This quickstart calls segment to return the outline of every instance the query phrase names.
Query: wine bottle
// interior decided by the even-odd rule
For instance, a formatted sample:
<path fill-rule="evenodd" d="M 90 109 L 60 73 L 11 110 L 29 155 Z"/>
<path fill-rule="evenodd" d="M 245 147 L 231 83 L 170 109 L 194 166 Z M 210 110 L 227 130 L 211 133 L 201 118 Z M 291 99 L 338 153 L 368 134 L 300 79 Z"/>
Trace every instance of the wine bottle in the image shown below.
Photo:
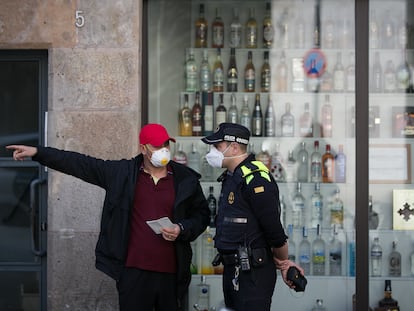
<path fill-rule="evenodd" d="M 250 110 L 248 104 L 248 96 L 246 95 L 244 95 L 243 104 L 240 114 L 240 124 L 244 126 L 251 131 L 251 115 Z"/>
<path fill-rule="evenodd" d="M 227 122 L 232 123 L 238 123 L 239 116 L 238 115 L 238 109 L 236 103 L 236 97 L 234 93 L 232 93 L 231 96 L 231 104 L 228 110 L 227 117 Z"/>
<path fill-rule="evenodd" d="M 227 118 L 227 110 L 225 106 L 224 105 L 223 94 L 219 94 L 219 104 L 216 109 L 215 115 L 216 125 L 216 129 L 222 123 L 226 122 Z"/>
<path fill-rule="evenodd" d="M 208 52 L 207 50 L 203 50 L 203 54 L 202 61 L 200 67 L 200 90 L 203 91 L 207 91 L 211 90 L 211 71 L 208 58 Z"/>
<path fill-rule="evenodd" d="M 207 48 L 208 25 L 207 21 L 204 17 L 204 4 L 200 4 L 199 9 L 199 16 L 196 21 L 195 24 L 195 47 L 198 48 Z"/>
<path fill-rule="evenodd" d="M 191 47 L 188 51 L 187 60 L 185 64 L 185 79 L 186 91 L 189 92 L 193 92 L 197 91 L 198 85 L 198 68 L 196 62 L 194 58 L 194 51 Z"/>
<path fill-rule="evenodd" d="M 257 39 L 258 33 L 257 22 L 255 16 L 255 9 L 250 7 L 249 12 L 249 17 L 246 24 L 246 48 L 257 48 Z"/>
<path fill-rule="evenodd" d="M 202 121 L 203 127 L 203 136 L 207 136 L 212 134 L 215 128 L 214 127 L 214 102 L 213 104 L 214 97 L 214 93 L 210 91 L 208 92 L 202 92 L 202 109 L 203 123 Z"/>
<path fill-rule="evenodd" d="M 331 183 L 335 181 L 335 175 L 334 177 L 335 169 L 335 163 L 333 154 L 331 152 L 331 148 L 330 144 L 326 144 L 325 151 L 325 152 L 322 156 L 322 182 L 327 183 Z"/>
<path fill-rule="evenodd" d="M 215 11 L 216 15 L 214 20 L 212 24 L 212 47 L 215 48 L 223 48 L 224 46 L 224 24 L 222 19 L 220 15 L 219 8 L 216 8 Z"/>
<path fill-rule="evenodd" d="M 271 10 L 271 3 L 267 1 L 266 5 L 265 14 L 263 21 L 263 47 L 266 48 L 271 48 L 273 43 L 274 37 L 274 29 L 272 21 Z"/>
<path fill-rule="evenodd" d="M 266 106 L 264 127 L 264 133 L 266 137 L 274 137 L 276 129 L 275 130 L 276 124 L 273 102 L 271 99 L 271 97 L 269 93 L 267 108 Z"/>
<path fill-rule="evenodd" d="M 189 107 L 188 98 L 188 94 L 184 94 L 184 104 L 182 108 L 179 113 L 179 130 L 180 136 L 191 136 L 192 134 L 192 115 L 191 110 Z"/>
<path fill-rule="evenodd" d="M 236 8 L 233 8 L 233 18 L 230 25 L 229 30 L 230 28 L 229 40 L 229 44 L 230 48 L 239 48 L 241 47 L 242 35 L 242 26 L 239 19 L 239 15 L 238 8 L 234 7 Z"/>
<path fill-rule="evenodd" d="M 270 92 L 271 88 L 271 68 L 269 62 L 269 51 L 264 51 L 264 60 L 263 64 L 261 68 L 260 79 L 261 92 Z"/>
<path fill-rule="evenodd" d="M 252 136 L 263 136 L 263 119 L 261 106 L 260 101 L 260 94 L 256 92 L 254 111 L 253 109 L 252 122 Z"/>
<path fill-rule="evenodd" d="M 223 65 L 221 59 L 221 51 L 218 47 L 217 52 L 216 59 L 214 63 L 212 74 L 213 90 L 215 92 L 223 92 L 224 90 L 224 70 Z"/>
<path fill-rule="evenodd" d="M 227 91 L 230 92 L 237 92 L 238 88 L 238 72 L 236 62 L 235 52 L 235 48 L 231 48 L 230 51 L 230 56 L 228 69 L 227 74 Z"/>
<path fill-rule="evenodd" d="M 192 108 L 192 136 L 202 136 L 203 131 L 202 130 L 202 108 L 200 102 L 200 93 L 196 92 L 195 98 L 195 102 Z"/>
<path fill-rule="evenodd" d="M 255 92 L 256 76 L 255 68 L 253 63 L 252 56 L 252 52 L 248 50 L 248 57 L 244 72 L 244 91 L 247 92 Z"/>

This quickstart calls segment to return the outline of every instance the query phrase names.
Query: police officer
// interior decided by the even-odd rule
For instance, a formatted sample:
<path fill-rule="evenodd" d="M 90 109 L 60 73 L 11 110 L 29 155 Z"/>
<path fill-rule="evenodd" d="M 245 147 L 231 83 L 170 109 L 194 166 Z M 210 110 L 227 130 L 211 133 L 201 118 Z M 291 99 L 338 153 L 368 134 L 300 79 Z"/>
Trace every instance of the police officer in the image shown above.
<path fill-rule="evenodd" d="M 296 266 L 303 275 L 303 269 L 288 260 L 288 252 L 287 237 L 281 224 L 278 208 L 279 204 L 279 192 L 278 187 L 265 165 L 261 161 L 256 161 L 254 155 L 246 153 L 250 135 L 249 130 L 242 125 L 230 123 L 221 123 L 217 129 L 212 135 L 202 138 L 203 143 L 211 145 L 210 151 L 205 158 L 212 167 L 227 169 L 217 180 L 223 182 L 218 205 L 218 214 L 216 218 L 216 224 L 215 247 L 219 250 L 220 258 L 224 265 L 223 280 L 223 290 L 226 307 L 238 311 L 259 310 L 263 311 L 270 310 L 272 298 L 276 281 L 277 269 L 281 270 L 283 280 L 289 287 L 294 288 L 293 283 L 286 278 L 287 271 L 290 266 Z"/>

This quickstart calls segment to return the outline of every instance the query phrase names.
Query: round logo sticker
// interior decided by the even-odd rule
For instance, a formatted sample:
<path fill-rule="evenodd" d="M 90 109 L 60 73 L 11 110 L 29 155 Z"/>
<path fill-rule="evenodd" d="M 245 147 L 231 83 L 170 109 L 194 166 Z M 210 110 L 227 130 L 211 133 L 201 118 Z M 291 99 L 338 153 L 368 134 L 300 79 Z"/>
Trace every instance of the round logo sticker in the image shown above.
<path fill-rule="evenodd" d="M 322 75 L 325 71 L 327 65 L 326 62 L 326 57 L 322 51 L 318 49 L 310 49 L 305 55 L 303 59 L 303 65 L 305 73 L 308 76 L 316 76 L 318 77 Z"/>

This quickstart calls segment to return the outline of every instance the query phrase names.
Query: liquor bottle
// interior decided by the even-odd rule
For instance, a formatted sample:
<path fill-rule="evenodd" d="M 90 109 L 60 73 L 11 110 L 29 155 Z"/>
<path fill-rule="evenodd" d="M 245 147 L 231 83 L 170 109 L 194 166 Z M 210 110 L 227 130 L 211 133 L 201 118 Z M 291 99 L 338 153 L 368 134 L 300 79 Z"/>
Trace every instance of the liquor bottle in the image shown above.
<path fill-rule="evenodd" d="M 207 48 L 208 29 L 208 25 L 207 21 L 204 17 L 204 4 L 200 4 L 199 9 L 199 16 L 195 23 L 195 47 L 198 48 Z"/>
<path fill-rule="evenodd" d="M 378 93 L 383 91 L 383 73 L 381 64 L 380 59 L 380 55 L 378 51 L 376 51 L 374 55 L 374 63 L 372 69 L 371 88 L 371 92 L 373 92 Z"/>
<path fill-rule="evenodd" d="M 215 228 L 215 220 L 217 209 L 217 201 L 214 195 L 214 188 L 215 187 L 211 186 L 209 188 L 209 194 L 207 198 L 208 205 L 210 212 L 210 225 L 209 223 L 210 228 Z"/>
<path fill-rule="evenodd" d="M 294 29 L 295 33 L 294 43 L 294 47 L 298 49 L 303 49 L 305 46 L 306 36 L 305 34 L 306 30 L 305 21 L 304 19 L 302 10 L 297 10 L 299 11 L 296 20 Z"/>
<path fill-rule="evenodd" d="M 244 74 L 244 91 L 247 92 L 255 92 L 256 78 L 256 74 L 254 65 L 252 59 L 252 52 L 248 50 L 248 59 L 245 67 Z"/>
<path fill-rule="evenodd" d="M 308 72 L 307 73 L 306 84 L 307 82 L 307 91 L 310 92 L 314 92 L 316 93 L 320 91 L 320 86 L 321 82 L 320 78 L 320 74 L 316 67 L 316 60 L 312 58 L 311 62 L 311 66 Z"/>
<path fill-rule="evenodd" d="M 305 183 L 309 181 L 308 174 L 309 176 L 309 157 L 308 153 L 306 149 L 306 142 L 302 141 L 301 143 L 301 147 L 298 153 L 297 158 L 298 165 L 297 178 L 298 182 L 305 182 Z"/>
<path fill-rule="evenodd" d="M 338 152 L 335 156 L 334 166 L 335 170 L 335 175 L 334 173 L 336 183 L 345 183 L 346 181 L 346 156 L 343 151 L 343 145 L 339 144 L 338 148 Z"/>
<path fill-rule="evenodd" d="M 202 108 L 200 102 L 200 93 L 196 92 L 195 98 L 195 102 L 192 108 L 192 136 L 202 136 Z"/>
<path fill-rule="evenodd" d="M 189 50 L 188 48 L 188 53 L 187 60 L 185 66 L 185 77 L 186 91 L 189 92 L 193 92 L 197 91 L 198 85 L 198 70 L 196 62 L 194 58 L 194 51 L 191 47 Z"/>
<path fill-rule="evenodd" d="M 206 276 L 202 274 L 201 278 L 201 282 L 197 285 L 197 293 L 198 291 L 197 301 L 194 307 L 198 311 L 209 311 L 210 309 L 210 285 L 206 283 Z"/>
<path fill-rule="evenodd" d="M 228 111 L 227 116 L 227 122 L 232 123 L 238 123 L 238 118 L 239 120 L 238 113 L 238 109 L 236 103 L 236 97 L 234 93 L 232 93 L 231 96 L 231 104 Z"/>
<path fill-rule="evenodd" d="M 289 150 L 288 153 L 288 158 L 286 162 L 286 171 L 285 169 L 286 175 L 286 182 L 295 182 L 297 179 L 297 173 L 296 175 L 297 169 L 297 162 L 293 155 L 293 150 Z"/>
<path fill-rule="evenodd" d="M 340 30 L 340 38 L 338 46 L 338 48 L 343 49 L 349 49 L 350 47 L 354 47 L 353 42 L 354 44 L 354 31 L 352 26 L 353 24 L 349 18 L 343 17 L 342 20 Z M 346 12 L 343 16 L 350 16 Z"/>
<path fill-rule="evenodd" d="M 246 24 L 246 33 L 245 31 L 246 37 L 246 48 L 257 48 L 257 41 L 258 33 L 257 22 L 255 18 L 255 12 L 254 8 L 250 8 L 249 11 L 249 17 Z"/>
<path fill-rule="evenodd" d="M 306 219 L 305 210 L 305 199 L 302 194 L 301 191 L 301 183 L 298 182 L 296 187 L 296 191 L 294 194 L 292 201 L 292 205 L 291 218 L 294 228 L 300 228 L 306 225 L 304 220 Z"/>
<path fill-rule="evenodd" d="M 296 262 L 296 245 L 294 241 L 294 233 L 293 226 L 294 225 L 290 224 L 288 226 L 288 238 L 289 236 L 288 243 L 288 259 L 293 262 Z"/>
<path fill-rule="evenodd" d="M 399 48 L 406 49 L 408 44 L 408 40 L 410 25 L 408 25 L 406 20 L 405 18 L 401 16 L 399 19 L 398 27 L 397 28 L 398 40 L 397 45 Z"/>
<path fill-rule="evenodd" d="M 262 146 L 261 150 L 256 156 L 256 160 L 261 161 L 270 171 L 271 167 L 271 157 L 268 151 L 268 150 L 265 149 L 265 145 L 263 143 Z"/>
<path fill-rule="evenodd" d="M 385 307 L 384 310 L 391 311 L 396 311 L 400 310 L 399 306 L 398 305 L 398 301 L 392 298 L 392 291 L 391 284 L 391 280 L 385 280 L 384 297 L 384 298 L 379 301 L 379 306 L 381 307 Z"/>
<path fill-rule="evenodd" d="M 331 49 L 333 49 L 336 45 L 335 39 L 337 34 L 337 31 L 335 26 L 335 22 L 332 16 L 331 12 L 329 12 L 328 17 L 325 21 L 325 25 L 323 33 L 324 34 L 323 39 L 323 44 L 324 48 Z"/>
<path fill-rule="evenodd" d="M 396 45 L 395 43 L 396 35 L 395 29 L 395 25 L 391 17 L 392 15 L 390 10 L 388 9 L 385 14 L 384 17 L 385 17 L 383 21 L 382 22 L 382 48 L 385 49 L 394 49 Z"/>
<path fill-rule="evenodd" d="M 368 208 L 369 215 L 368 216 L 368 221 L 369 229 L 374 230 L 378 228 L 379 220 L 379 218 L 378 213 L 373 210 L 373 202 L 372 195 L 369 195 Z"/>
<path fill-rule="evenodd" d="M 369 48 L 372 49 L 376 49 L 380 47 L 380 34 L 379 25 L 377 21 L 376 14 L 376 10 L 372 9 L 370 14 L 369 27 Z"/>
<path fill-rule="evenodd" d="M 331 149 L 330 144 L 326 144 L 325 151 L 325 152 L 322 156 L 322 182 L 326 183 L 330 183 L 335 182 L 335 175 L 334 177 L 335 169 L 335 162 L 333 154 L 331 153 Z"/>
<path fill-rule="evenodd" d="M 263 136 L 263 119 L 261 106 L 260 101 L 260 94 L 256 92 L 255 100 L 255 104 L 252 116 L 252 126 L 251 130 L 252 132 L 252 136 Z"/>
<path fill-rule="evenodd" d="M 284 49 L 290 48 L 289 47 L 290 42 L 289 33 L 290 35 L 289 24 L 290 19 L 288 8 L 284 8 L 284 9 L 282 13 L 278 24 L 279 32 L 279 46 Z"/>
<path fill-rule="evenodd" d="M 273 103 L 271 96 L 269 93 L 267 108 L 266 106 L 264 125 L 264 135 L 267 137 L 275 137 L 276 125 L 275 115 Z"/>
<path fill-rule="evenodd" d="M 355 56 L 354 52 L 350 52 L 349 63 L 346 69 L 345 75 L 346 89 L 347 92 L 355 92 L 356 85 L 355 78 Z"/>
<path fill-rule="evenodd" d="M 230 92 L 237 92 L 238 88 L 238 74 L 236 62 L 235 52 L 235 48 L 231 48 L 230 51 L 230 57 L 228 69 L 227 74 L 227 91 Z"/>
<path fill-rule="evenodd" d="M 317 228 L 317 235 L 315 240 L 313 241 L 312 246 L 312 255 L 313 271 L 313 275 L 316 275 L 321 276 L 325 275 L 325 265 L 326 257 L 325 242 L 322 238 L 321 234 L 321 227 L 318 223 Z"/>
<path fill-rule="evenodd" d="M 311 155 L 311 182 L 322 182 L 322 178 L 321 174 L 322 174 L 321 170 L 322 164 L 322 157 L 320 152 L 319 151 L 319 141 L 315 141 L 314 144 L 314 150 Z"/>
<path fill-rule="evenodd" d="M 193 141 L 192 146 L 192 148 L 190 153 L 188 153 L 187 158 L 187 166 L 199 173 L 201 172 L 201 168 L 200 164 L 201 156 L 199 152 L 197 150 L 196 145 Z"/>
<path fill-rule="evenodd" d="M 392 244 L 392 250 L 389 256 L 388 261 L 389 276 L 396 277 L 400 277 L 401 275 L 401 253 L 396 250 L 397 241 L 393 241 Z"/>
<path fill-rule="evenodd" d="M 174 161 L 181 164 L 186 165 L 187 165 L 187 156 L 185 152 L 183 150 L 183 146 L 181 143 L 177 142 L 175 151 L 173 157 L 173 161 Z"/>
<path fill-rule="evenodd" d="M 371 276 L 376 277 L 378 277 L 382 275 L 382 248 L 380 244 L 379 243 L 379 238 L 375 236 L 373 243 L 371 247 L 370 257 L 371 261 Z"/>
<path fill-rule="evenodd" d="M 337 57 L 335 66 L 333 72 L 333 83 L 334 91 L 337 92 L 343 92 L 345 89 L 345 72 L 344 67 L 342 63 L 342 54 L 341 52 L 337 52 Z"/>
<path fill-rule="evenodd" d="M 233 8 L 233 18 L 230 25 L 229 30 L 230 30 L 229 39 L 229 44 L 230 48 L 239 48 L 241 47 L 242 35 L 242 26 L 239 19 L 239 15 L 238 8 L 234 7 L 236 8 Z"/>
<path fill-rule="evenodd" d="M 223 48 L 224 46 L 224 24 L 222 19 L 220 15 L 219 8 L 216 8 L 215 11 L 216 16 L 212 23 L 212 47 L 215 48 Z"/>
<path fill-rule="evenodd" d="M 326 307 L 325 309 L 323 302 L 323 299 L 316 299 L 316 302 L 313 308 L 312 307 L 312 311 L 326 311 Z"/>
<path fill-rule="evenodd" d="M 384 71 L 384 92 L 389 93 L 395 92 L 397 89 L 397 74 L 395 68 L 395 66 L 392 60 L 388 60 Z"/>
<path fill-rule="evenodd" d="M 340 197 L 340 189 L 336 188 L 333 199 L 330 203 L 330 209 L 331 219 L 330 221 L 331 225 L 335 225 L 339 228 L 337 229 L 342 229 L 343 227 L 344 211 L 343 202 L 341 198 Z"/>
<path fill-rule="evenodd" d="M 314 11 L 314 18 L 312 35 L 313 47 L 317 49 L 321 47 L 321 23 L 320 18 L 321 14 L 320 9 L 320 4 L 316 3 Z"/>
<path fill-rule="evenodd" d="M 325 69 L 325 71 L 319 78 L 319 82 L 320 88 L 319 86 L 319 91 L 325 93 L 331 92 L 333 89 L 333 76 L 328 69 Z"/>
<path fill-rule="evenodd" d="M 333 122 L 332 117 L 333 116 L 332 111 L 332 106 L 330 103 L 330 98 L 329 94 L 325 94 L 325 102 L 321 108 L 321 137 L 332 137 L 333 126 Z"/>
<path fill-rule="evenodd" d="M 215 128 L 214 127 L 214 94 L 211 90 L 207 92 L 202 92 L 202 101 L 203 131 L 203 136 L 207 136 L 212 134 Z"/>
<path fill-rule="evenodd" d="M 284 182 L 285 180 L 285 176 L 284 161 L 282 156 L 280 152 L 280 147 L 279 143 L 275 143 L 275 151 L 272 153 L 271 158 L 271 172 L 273 175 L 274 179 L 278 182 Z"/>
<path fill-rule="evenodd" d="M 283 51 L 281 52 L 280 61 L 276 68 L 276 92 L 287 92 L 288 78 L 288 67 L 286 61 L 285 52 Z"/>
<path fill-rule="evenodd" d="M 240 124 L 244 126 L 249 129 L 250 132 L 251 130 L 251 115 L 250 110 L 248 104 L 248 96 L 246 95 L 244 95 L 243 104 L 240 114 Z"/>
<path fill-rule="evenodd" d="M 192 134 L 192 119 L 191 121 L 192 115 L 191 110 L 189 107 L 188 98 L 188 94 L 184 94 L 184 105 L 180 111 L 179 114 L 179 130 L 180 136 L 191 136 Z"/>
<path fill-rule="evenodd" d="M 203 56 L 202 61 L 200 67 L 200 90 L 203 91 L 207 91 L 211 90 L 212 81 L 211 80 L 211 71 L 208 58 L 208 52 L 207 50 L 203 50 Z"/>
<path fill-rule="evenodd" d="M 332 276 L 338 276 L 342 275 L 342 242 L 339 240 L 338 235 L 338 231 L 336 225 L 334 225 L 332 230 L 333 230 L 332 238 L 331 239 L 329 245 L 329 275 Z"/>
<path fill-rule="evenodd" d="M 264 60 L 263 64 L 261 68 L 260 79 L 261 92 L 270 92 L 271 88 L 271 70 L 269 62 L 269 51 L 264 51 Z"/>
<path fill-rule="evenodd" d="M 205 231 L 202 235 L 201 237 L 202 245 L 202 251 L 201 270 L 201 274 L 212 274 L 215 272 L 211 263 L 213 259 L 214 255 L 214 244 L 213 237 L 210 231 L 210 227 L 207 227 Z"/>
<path fill-rule="evenodd" d="M 219 125 L 227 121 L 227 110 L 225 106 L 224 107 L 223 93 L 219 94 L 219 104 L 216 109 L 215 114 L 216 125 L 215 128 L 218 128 Z"/>
<path fill-rule="evenodd" d="M 304 111 L 300 117 L 299 124 L 299 132 L 301 137 L 313 137 L 313 119 L 311 114 L 310 113 L 309 108 L 309 104 L 307 101 L 304 105 Z"/>
<path fill-rule="evenodd" d="M 405 92 L 408 93 L 409 91 L 411 79 L 411 72 L 409 66 L 407 62 L 406 52 L 404 49 L 402 52 L 402 58 L 401 62 L 397 68 L 396 71 L 396 75 L 397 91 L 401 92 Z"/>
<path fill-rule="evenodd" d="M 302 231 L 302 239 L 299 245 L 298 255 L 299 257 L 299 264 L 302 268 L 304 271 L 305 276 L 310 274 L 311 266 L 311 247 L 310 243 L 308 239 L 308 235 L 307 228 L 303 226 Z"/>
<path fill-rule="evenodd" d="M 356 246 L 355 235 L 355 231 L 352 231 L 352 235 L 348 244 L 348 251 L 349 257 L 348 264 L 349 262 L 348 271 L 348 275 L 351 276 L 355 276 L 356 270 Z"/>
<path fill-rule="evenodd" d="M 285 137 L 293 137 L 294 135 L 295 122 L 294 117 L 291 113 L 291 105 L 288 101 L 285 105 L 285 113 L 282 115 L 281 120 L 281 126 L 282 136 Z"/>
<path fill-rule="evenodd" d="M 265 13 L 263 21 L 263 47 L 266 48 L 271 48 L 273 43 L 274 37 L 274 29 L 272 21 L 271 10 L 271 3 L 267 1 L 266 6 Z"/>
<path fill-rule="evenodd" d="M 312 228 L 316 228 L 319 226 L 317 225 L 322 226 L 323 220 L 323 197 L 320 192 L 320 183 L 315 183 L 314 186 L 314 191 L 311 197 L 311 204 L 310 208 L 311 212 L 311 226 Z"/>
<path fill-rule="evenodd" d="M 205 155 L 206 154 L 210 151 L 211 145 L 206 145 L 207 150 L 201 158 L 201 181 L 208 182 L 209 182 L 213 181 L 214 177 L 213 168 L 207 161 Z"/>
<path fill-rule="evenodd" d="M 286 209 L 287 209 L 283 194 L 282 195 L 279 191 L 279 209 L 278 207 L 281 223 L 284 228 L 286 224 Z"/>
<path fill-rule="evenodd" d="M 221 52 L 219 48 L 217 50 L 217 54 L 216 59 L 214 63 L 212 74 L 212 83 L 213 91 L 216 92 L 223 92 L 224 90 L 224 72 L 223 65 L 221 59 Z"/>

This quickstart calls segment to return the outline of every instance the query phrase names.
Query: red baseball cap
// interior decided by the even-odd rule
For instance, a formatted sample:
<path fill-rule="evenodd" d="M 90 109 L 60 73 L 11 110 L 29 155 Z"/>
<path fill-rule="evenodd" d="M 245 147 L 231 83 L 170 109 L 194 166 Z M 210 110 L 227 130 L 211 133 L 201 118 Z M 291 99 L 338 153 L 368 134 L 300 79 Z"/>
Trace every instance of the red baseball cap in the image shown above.
<path fill-rule="evenodd" d="M 175 139 L 170 137 L 165 127 L 159 124 L 148 124 L 144 126 L 143 126 L 140 132 L 139 137 L 140 144 L 151 144 L 151 145 L 156 147 L 161 146 L 167 141 L 171 141 L 176 142 L 176 140 Z"/>

